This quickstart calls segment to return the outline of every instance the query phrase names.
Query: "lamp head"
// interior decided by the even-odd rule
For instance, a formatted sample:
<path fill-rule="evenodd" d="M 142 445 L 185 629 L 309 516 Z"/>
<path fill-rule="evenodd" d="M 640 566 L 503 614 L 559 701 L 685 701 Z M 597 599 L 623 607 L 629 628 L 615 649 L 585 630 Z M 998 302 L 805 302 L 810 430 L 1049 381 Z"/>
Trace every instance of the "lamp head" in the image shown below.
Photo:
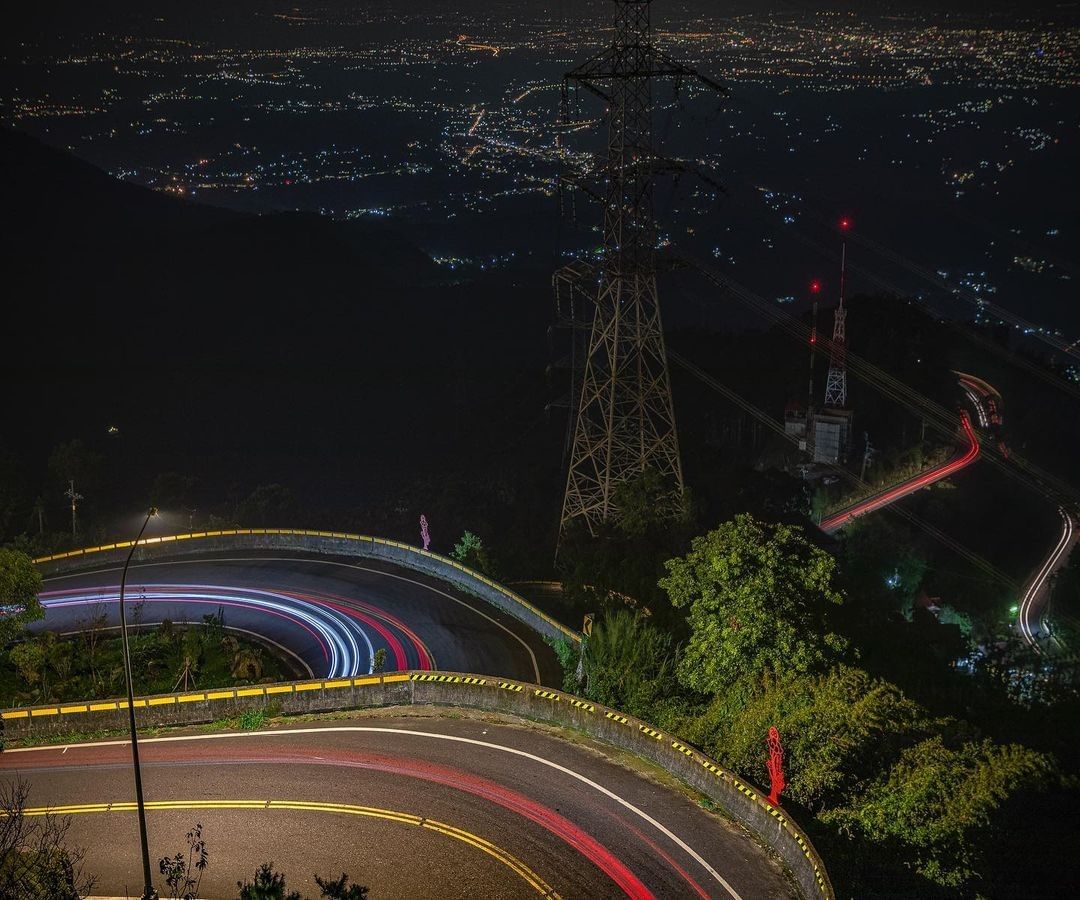
<path fill-rule="evenodd" d="M 149 507 L 148 517 L 154 518 L 159 516 L 159 512 L 157 507 Z"/>

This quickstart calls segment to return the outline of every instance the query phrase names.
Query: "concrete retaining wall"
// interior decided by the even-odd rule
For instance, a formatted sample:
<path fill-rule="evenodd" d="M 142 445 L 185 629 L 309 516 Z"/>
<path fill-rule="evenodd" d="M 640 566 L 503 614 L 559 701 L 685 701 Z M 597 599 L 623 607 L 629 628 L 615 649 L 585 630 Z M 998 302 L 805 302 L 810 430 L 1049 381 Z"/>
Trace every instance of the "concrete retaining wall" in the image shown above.
<path fill-rule="evenodd" d="M 654 762 L 712 800 L 777 852 L 794 874 L 803 898 L 831 900 L 835 897 L 822 861 L 804 834 L 784 811 L 769 804 L 758 790 L 695 749 L 637 719 L 572 696 L 525 683 L 458 673 L 405 672 L 348 679 L 298 682 L 136 698 L 135 703 L 140 728 L 203 723 L 269 707 L 291 714 L 369 707 L 429 704 L 492 710 L 574 729 Z M 0 714 L 7 740 L 59 738 L 77 732 L 126 731 L 127 700 L 7 709 Z"/>
<path fill-rule="evenodd" d="M 322 531 L 283 529 L 235 529 L 146 538 L 140 542 L 134 558 L 141 561 L 235 550 L 266 550 L 289 551 L 331 556 L 343 556 L 385 560 L 405 568 L 433 576 L 489 603 L 516 618 L 546 638 L 580 641 L 580 636 L 552 618 L 509 589 L 452 559 L 399 542 L 370 536 Z M 131 548 L 131 541 L 71 551 L 34 560 L 46 577 L 111 564 L 122 564 Z"/>

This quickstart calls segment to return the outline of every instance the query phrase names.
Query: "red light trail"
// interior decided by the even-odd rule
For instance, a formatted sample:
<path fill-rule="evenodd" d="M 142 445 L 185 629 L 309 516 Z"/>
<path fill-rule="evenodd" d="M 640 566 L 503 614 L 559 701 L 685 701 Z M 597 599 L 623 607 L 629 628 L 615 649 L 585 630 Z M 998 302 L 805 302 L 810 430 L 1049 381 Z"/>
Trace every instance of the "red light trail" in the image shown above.
<path fill-rule="evenodd" d="M 833 533 L 854 519 L 888 505 L 920 489 L 943 479 L 968 466 L 979 457 L 980 449 L 977 437 L 971 424 L 969 414 L 962 412 L 961 426 L 970 444 L 962 454 L 907 481 L 858 503 L 823 520 L 820 524 L 820 528 L 827 533 Z"/>

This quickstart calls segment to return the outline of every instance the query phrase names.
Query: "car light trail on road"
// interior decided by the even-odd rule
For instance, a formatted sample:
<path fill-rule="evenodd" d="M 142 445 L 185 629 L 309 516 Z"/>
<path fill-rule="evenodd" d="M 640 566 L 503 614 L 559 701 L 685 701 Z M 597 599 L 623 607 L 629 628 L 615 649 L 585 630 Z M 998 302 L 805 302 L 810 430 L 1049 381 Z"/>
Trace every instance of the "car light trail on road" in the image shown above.
<path fill-rule="evenodd" d="M 134 602 L 184 607 L 240 609 L 285 620 L 317 643 L 323 656 L 326 671 L 319 676 L 333 678 L 361 675 L 372 671 L 375 649 L 367 629 L 375 631 L 385 643 L 397 668 L 408 668 L 406 647 L 388 625 L 400 631 L 412 646 L 422 668 L 432 668 L 430 653 L 416 635 L 395 618 L 371 605 L 338 597 L 326 598 L 317 595 L 218 585 L 144 585 L 128 591 Z M 46 611 L 74 607 L 115 606 L 118 602 L 118 588 L 111 586 L 95 588 L 43 592 L 39 597 Z"/>
<path fill-rule="evenodd" d="M 1043 652 L 1038 640 L 1041 629 L 1041 623 L 1043 604 L 1036 604 L 1050 575 L 1056 570 L 1064 554 L 1073 542 L 1075 534 L 1075 523 L 1067 511 L 1062 507 L 1059 511 L 1063 521 L 1062 533 L 1057 543 L 1029 585 L 1019 605 L 1017 624 L 1019 631 L 1027 643 L 1039 653 Z"/>
<path fill-rule="evenodd" d="M 147 769 L 161 782 L 169 771 L 190 773 L 192 767 L 237 766 L 227 783 L 291 784 L 289 773 L 308 766 L 334 770 L 334 776 L 314 780 L 335 796 L 348 784 L 370 784 L 368 778 L 350 779 L 349 771 L 365 771 L 464 793 L 539 827 L 551 840 L 550 847 L 589 861 L 623 896 L 643 900 L 657 896 L 622 855 L 638 841 L 673 874 L 682 888 L 678 896 L 717 897 L 717 889 L 731 900 L 742 900 L 742 894 L 704 857 L 668 827 L 611 787 L 580 772 L 571 761 L 581 750 L 575 747 L 565 765 L 545 756 L 551 746 L 545 742 L 528 750 L 489 740 L 398 726 L 326 725 L 247 732 L 223 732 L 147 737 Z M 47 773 L 80 773 L 79 793 L 99 783 L 89 773 L 115 770 L 127 744 L 123 739 L 94 742 L 12 748 L 3 758 L 7 771 L 30 777 Z M 263 810 L 277 808 L 335 810 L 337 796 L 296 801 L 219 799 L 167 800 L 148 804 L 147 809 L 190 808 Z M 545 797 L 530 796 L 516 780 L 508 781 L 499 757 L 509 757 L 528 769 L 539 765 L 553 774 L 542 781 Z M 598 796 L 591 803 L 570 802 L 570 808 L 594 809 L 606 802 L 612 803 L 590 827 L 573 820 L 558 799 L 569 799 L 577 788 L 566 787 L 573 784 Z M 33 810 L 35 815 L 50 811 L 58 815 L 110 811 L 98 797 L 80 797 Z M 708 891 L 671 853 L 682 851 L 710 876 L 714 888 Z M 441 760 L 438 745 L 461 748 L 459 765 Z M 386 742 L 378 748 L 356 746 L 353 736 Z M 127 811 L 134 807 L 120 803 L 110 810 Z M 428 794 L 425 788 L 405 793 Z M 657 842 L 671 842 L 666 850 Z"/>
<path fill-rule="evenodd" d="M 820 524 L 821 529 L 827 533 L 833 533 L 856 518 L 879 509 L 949 476 L 973 463 L 979 457 L 980 451 L 978 439 L 971 424 L 969 415 L 964 411 L 961 418 L 961 424 L 969 445 L 962 454 L 942 464 L 826 518 Z"/>

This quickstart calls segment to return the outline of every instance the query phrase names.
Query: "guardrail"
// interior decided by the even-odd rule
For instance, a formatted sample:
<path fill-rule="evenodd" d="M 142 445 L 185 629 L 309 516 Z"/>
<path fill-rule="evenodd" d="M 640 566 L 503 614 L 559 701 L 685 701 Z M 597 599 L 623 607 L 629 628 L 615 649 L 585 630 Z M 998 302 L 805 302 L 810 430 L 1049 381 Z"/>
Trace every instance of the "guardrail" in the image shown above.
<path fill-rule="evenodd" d="M 545 637 L 580 642 L 580 636 L 504 586 L 453 559 L 400 542 L 382 538 L 349 533 L 311 530 L 266 528 L 214 530 L 140 539 L 135 555 L 138 560 L 205 553 L 229 549 L 278 550 L 285 549 L 317 554 L 382 559 L 444 580 L 512 615 Z M 38 558 L 35 562 L 47 576 L 76 571 L 101 563 L 122 561 L 135 542 L 127 541 L 80 549 Z"/>
<path fill-rule="evenodd" d="M 271 705 L 285 713 L 297 714 L 357 708 L 408 705 L 433 705 L 487 709 L 574 729 L 652 761 L 709 798 L 778 853 L 791 870 L 804 898 L 836 900 L 822 860 L 807 837 L 784 810 L 769 803 L 759 790 L 696 749 L 645 722 L 578 697 L 522 682 L 461 673 L 411 671 L 344 679 L 289 682 L 230 689 L 139 697 L 134 700 L 142 728 L 197 724 L 228 718 Z M 127 700 L 47 705 L 5 710 L 0 715 L 7 739 L 61 738 L 71 733 L 127 730 Z"/>

